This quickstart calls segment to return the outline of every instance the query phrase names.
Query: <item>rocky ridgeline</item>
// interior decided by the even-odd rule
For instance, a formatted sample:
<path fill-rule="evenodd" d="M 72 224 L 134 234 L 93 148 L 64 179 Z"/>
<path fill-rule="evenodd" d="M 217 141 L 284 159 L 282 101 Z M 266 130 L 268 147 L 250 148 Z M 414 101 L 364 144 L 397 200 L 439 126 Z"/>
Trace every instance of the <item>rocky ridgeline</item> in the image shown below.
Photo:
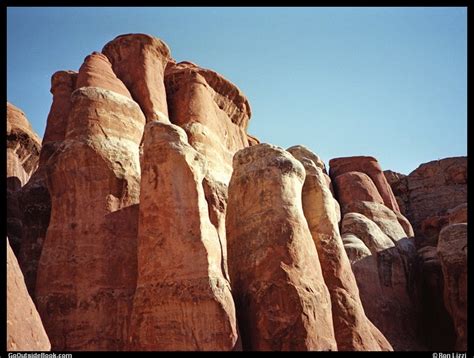
<path fill-rule="evenodd" d="M 189 62 L 175 63 L 167 45 L 157 38 L 141 34 L 121 35 L 85 58 L 79 71 L 56 71 L 51 80 L 53 99 L 42 144 L 19 109 L 7 103 L 8 234 L 13 251 L 8 247 L 8 350 L 182 350 L 418 350 L 466 348 L 466 261 L 467 220 L 463 206 L 441 213 L 466 200 L 466 172 L 458 161 L 406 176 L 385 172 L 373 157 L 332 158 L 328 175 L 324 162 L 307 148 L 297 145 L 286 150 L 260 141 L 246 132 L 251 115 L 249 102 L 237 87 L 217 73 Z M 437 313 L 446 338 L 439 340 L 428 328 Z M 426 235 L 423 239 L 419 230 L 434 226 L 439 231 Z M 438 195 L 444 196 L 436 209 L 429 207 Z M 440 189 L 436 178 L 446 176 Z M 437 303 L 428 294 L 439 294 Z"/>

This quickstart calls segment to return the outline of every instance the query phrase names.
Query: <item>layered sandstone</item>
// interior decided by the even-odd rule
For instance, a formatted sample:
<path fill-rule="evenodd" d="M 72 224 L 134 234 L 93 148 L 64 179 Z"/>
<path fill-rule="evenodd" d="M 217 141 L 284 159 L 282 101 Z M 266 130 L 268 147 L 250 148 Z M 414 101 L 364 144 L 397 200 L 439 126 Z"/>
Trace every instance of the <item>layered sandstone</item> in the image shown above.
<path fill-rule="evenodd" d="M 421 246 L 427 245 L 436 246 L 439 232 L 446 223 L 436 223 L 442 221 L 448 210 L 466 202 L 467 198 L 467 157 L 451 157 L 425 163 L 421 165 L 407 176 L 392 172 L 385 172 L 385 176 L 390 179 L 393 190 L 399 201 L 403 203 L 405 209 L 404 214 L 412 224 Z"/>
<path fill-rule="evenodd" d="M 6 351 L 47 351 L 51 348 L 50 343 L 43 326 L 40 317 L 32 300 L 28 293 L 20 267 L 7 238 L 7 336 L 7 342 Z"/>
<path fill-rule="evenodd" d="M 456 319 L 450 317 L 442 297 L 445 291 L 446 279 L 443 275 L 441 261 L 436 253 L 440 232 L 450 224 L 467 222 L 467 157 L 455 157 L 438 160 L 423 164 L 407 176 L 389 171 L 384 172 L 405 214 L 413 225 L 417 240 L 419 261 L 418 268 L 417 291 L 421 313 L 421 318 L 423 335 L 429 347 L 440 350 L 453 350 L 455 337 L 458 336 L 457 350 L 459 347 L 459 341 L 464 339 L 456 333 Z"/>
<path fill-rule="evenodd" d="M 226 219 L 229 269 L 244 350 L 336 350 L 329 292 L 324 280 L 317 252 L 303 212 L 301 197 L 305 174 L 303 166 L 291 155 L 280 148 L 266 144 L 259 144 L 239 151 L 234 157 L 233 165 L 234 169 L 229 187 L 228 209 Z"/>
<path fill-rule="evenodd" d="M 203 183 L 208 168 L 206 159 L 189 145 L 186 133 L 178 126 L 156 122 L 146 125 L 144 140 L 144 165 L 142 172 L 138 245 L 138 279 L 131 319 L 130 348 L 134 350 L 231 350 L 237 348 L 238 331 L 229 281 L 225 278 L 223 251 L 217 230 L 211 223 Z"/>
<path fill-rule="evenodd" d="M 51 216 L 38 268 L 36 287 L 36 302 L 54 350 L 122 350 L 128 337 L 129 318 L 136 281 L 137 254 L 136 247 L 140 185 L 139 149 L 145 118 L 138 104 L 126 96 L 105 88 L 88 86 L 78 88 L 71 94 L 71 106 L 67 121 L 64 140 L 48 161 L 55 163 L 46 172 L 48 190 L 51 197 Z M 87 84 L 103 82 L 93 77 L 102 71 L 83 65 L 78 76 Z M 123 88 L 118 78 L 113 88 Z M 109 81 L 111 68 L 104 74 Z M 87 79 L 89 73 L 93 78 Z"/>
<path fill-rule="evenodd" d="M 338 350 L 350 351 L 361 350 L 391 350 L 392 348 L 380 331 L 369 321 L 365 314 L 359 295 L 357 284 L 339 232 L 337 208 L 335 205 L 335 201 L 323 173 L 324 166 L 314 161 L 319 159 L 316 155 L 303 146 L 289 148 L 288 151 L 303 164 L 306 174 L 302 195 L 303 209 L 314 241 L 316 246 L 325 282 L 329 290 L 332 306 L 332 317 Z"/>
<path fill-rule="evenodd" d="M 169 48 L 164 42 L 157 38 L 146 34 L 127 34 L 118 36 L 103 47 L 102 53 L 108 58 L 112 65 L 114 72 L 125 85 L 135 101 L 139 104 L 148 122 L 156 120 L 169 123 L 165 85 L 164 84 L 164 73 L 167 63 L 172 60 Z"/>
<path fill-rule="evenodd" d="M 10 239 L 13 250 L 17 256 L 19 253 L 22 240 L 23 222 L 23 212 L 20 201 L 20 188 L 25 185 L 38 166 L 41 143 L 39 138 L 32 128 L 28 120 L 23 112 L 12 104 L 7 101 L 6 136 L 6 149 L 7 165 L 6 169 L 7 179 L 7 235 Z"/>

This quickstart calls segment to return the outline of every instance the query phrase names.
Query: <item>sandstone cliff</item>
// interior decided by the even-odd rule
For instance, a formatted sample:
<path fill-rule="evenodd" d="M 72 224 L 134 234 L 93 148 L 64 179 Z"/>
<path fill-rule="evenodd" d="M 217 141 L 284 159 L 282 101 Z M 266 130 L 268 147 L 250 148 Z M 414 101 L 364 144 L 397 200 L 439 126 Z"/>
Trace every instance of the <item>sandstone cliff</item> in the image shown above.
<path fill-rule="evenodd" d="M 285 149 L 261 142 L 247 132 L 251 114 L 250 102 L 238 87 L 220 74 L 188 61 L 176 62 L 165 42 L 146 34 L 126 34 L 113 39 L 100 51 L 87 55 L 78 71 L 57 71 L 51 78 L 52 103 L 42 144 L 20 110 L 7 103 L 8 234 L 25 278 L 29 297 L 10 247 L 8 253 L 9 350 L 51 349 L 63 351 L 78 350 L 220 350 L 371 350 L 467 349 L 467 207 L 466 203 L 467 175 L 465 160 L 452 158 L 422 166 L 409 176 L 383 171 L 375 158 L 362 156 L 331 159 L 328 166 L 308 148 L 298 145 Z M 438 339 L 428 328 L 437 325 L 446 337 Z"/>

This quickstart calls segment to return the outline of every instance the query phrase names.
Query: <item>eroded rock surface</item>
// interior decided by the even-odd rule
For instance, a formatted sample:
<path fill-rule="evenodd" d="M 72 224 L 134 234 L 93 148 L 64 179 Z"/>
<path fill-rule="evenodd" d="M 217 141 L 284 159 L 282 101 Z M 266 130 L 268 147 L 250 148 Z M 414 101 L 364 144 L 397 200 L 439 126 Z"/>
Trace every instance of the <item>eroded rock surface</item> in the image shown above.
<path fill-rule="evenodd" d="M 137 254 L 136 247 L 140 185 L 139 150 L 145 119 L 138 105 L 127 97 L 112 91 L 98 87 L 81 87 L 74 91 L 71 98 L 72 104 L 65 133 L 65 139 L 50 159 L 55 164 L 46 172 L 48 188 L 51 198 L 51 217 L 38 268 L 36 287 L 36 302 L 54 350 L 122 350 L 128 337 L 129 318 L 136 281 Z"/>
<path fill-rule="evenodd" d="M 20 188 L 25 185 L 38 166 L 41 143 L 39 137 L 33 130 L 28 120 L 23 112 L 11 103 L 7 102 L 6 135 L 6 149 L 7 165 L 6 169 L 7 179 L 7 235 L 10 239 L 11 245 L 15 254 L 19 255 L 22 240 L 23 226 L 23 212 L 20 200 Z"/>
<path fill-rule="evenodd" d="M 7 336 L 7 342 L 6 351 L 47 351 L 51 348 L 49 340 L 42 324 L 41 319 L 31 298 L 28 293 L 20 267 L 7 238 Z"/>
<path fill-rule="evenodd" d="M 388 183 L 379 164 L 375 158 L 367 156 L 356 156 L 352 157 L 332 158 L 329 163 L 330 169 L 330 175 L 333 179 L 344 173 L 354 171 L 364 173 L 370 177 L 375 185 L 386 206 L 396 212 L 400 211 L 397 202 L 389 184 Z"/>
<path fill-rule="evenodd" d="M 352 265 L 359 289 L 361 299 L 367 316 L 388 340 L 395 350 L 419 350 L 425 348 L 418 336 L 417 310 L 415 292 L 416 262 L 416 251 L 411 224 L 399 211 L 392 191 L 377 161 L 371 157 L 348 157 L 332 159 L 330 163 L 330 172 L 335 184 L 336 197 L 340 201 L 343 216 L 341 227 L 342 239 Z"/>
<path fill-rule="evenodd" d="M 169 48 L 164 42 L 157 38 L 146 34 L 128 34 L 118 36 L 103 47 L 102 52 L 108 58 L 112 65 L 114 72 L 126 86 L 133 98 L 140 106 L 148 122 L 156 120 L 169 123 L 167 106 L 166 93 L 164 82 L 164 71 L 168 62 L 172 61 Z"/>
<path fill-rule="evenodd" d="M 266 144 L 259 144 L 239 151 L 234 157 L 234 170 L 229 187 L 228 209 L 226 219 L 229 269 L 244 350 L 336 350 L 329 292 L 324 280 L 317 252 L 303 212 L 301 197 L 305 174 L 303 166 L 292 156 L 280 148 Z"/>
<path fill-rule="evenodd" d="M 391 346 L 376 327 L 369 321 L 365 314 L 359 295 L 357 284 L 339 232 L 337 207 L 335 205 L 335 201 L 323 173 L 324 167 L 313 162 L 319 158 L 306 148 L 299 146 L 297 150 L 293 146 L 287 150 L 303 164 L 306 171 L 306 176 L 303 188 L 302 198 L 304 213 L 317 249 L 324 279 L 330 294 L 332 305 L 332 316 L 338 349 L 346 351 L 363 350 L 392 350 Z"/>
<path fill-rule="evenodd" d="M 467 351 L 467 223 L 459 223 L 447 226 L 442 230 L 440 234 L 437 248 L 437 252 L 441 262 L 444 280 L 444 299 L 446 307 L 453 320 L 457 337 L 455 347 L 456 350 Z"/>
<path fill-rule="evenodd" d="M 225 276 L 222 248 L 217 230 L 211 223 L 203 185 L 207 169 L 206 159 L 188 144 L 186 133 L 178 126 L 156 122 L 147 124 L 144 141 L 144 163 L 141 187 L 138 258 L 138 279 L 131 320 L 130 349 L 135 350 L 231 350 L 237 348 L 238 333 L 234 306 L 229 283 Z"/>

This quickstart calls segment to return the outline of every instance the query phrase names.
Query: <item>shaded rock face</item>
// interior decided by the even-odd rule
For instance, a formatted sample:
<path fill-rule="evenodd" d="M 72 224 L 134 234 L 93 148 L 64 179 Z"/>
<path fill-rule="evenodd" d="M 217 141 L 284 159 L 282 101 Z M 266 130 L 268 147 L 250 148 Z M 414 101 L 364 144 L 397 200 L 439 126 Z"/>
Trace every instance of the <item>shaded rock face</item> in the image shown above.
<path fill-rule="evenodd" d="M 388 340 L 395 350 L 417 350 L 425 348 L 417 336 L 418 328 L 415 290 L 416 264 L 416 251 L 413 239 L 413 230 L 409 222 L 398 210 L 392 191 L 385 178 L 379 164 L 371 157 L 334 158 L 330 162 L 330 172 L 335 185 L 336 196 L 341 206 L 343 217 L 341 225 L 342 239 L 356 278 L 365 312 L 369 318 Z"/>
<path fill-rule="evenodd" d="M 366 317 L 359 295 L 357 284 L 339 232 L 337 206 L 323 173 L 324 167 L 315 163 L 314 159 L 319 158 L 306 148 L 299 146 L 298 148 L 292 147 L 287 150 L 304 165 L 306 172 L 306 177 L 303 188 L 302 196 L 303 208 L 318 254 L 322 269 L 323 276 L 331 297 L 333 323 L 338 350 L 350 351 L 359 350 L 392 350 L 391 346 L 382 334 Z"/>
<path fill-rule="evenodd" d="M 238 335 L 234 304 L 232 298 L 229 281 L 225 278 L 223 251 L 216 228 L 211 224 L 203 183 L 207 169 L 206 159 L 189 145 L 185 131 L 176 125 L 153 122 L 146 125 L 144 141 L 144 164 L 142 175 L 138 245 L 138 279 L 131 320 L 130 349 L 151 350 L 231 350 L 236 348 Z"/>
<path fill-rule="evenodd" d="M 288 153 L 277 147 L 266 144 L 259 144 L 239 151 L 234 157 L 234 170 L 229 187 L 228 209 L 226 219 L 229 270 L 244 350 L 337 350 L 332 321 L 330 296 L 322 274 L 317 252 L 303 212 L 301 197 L 305 174 L 303 166 Z"/>
<path fill-rule="evenodd" d="M 38 159 L 41 146 L 41 142 L 38 136 L 33 130 L 28 120 L 23 112 L 12 104 L 7 102 L 7 189 L 18 189 L 18 184 L 21 186 L 25 185 L 28 180 L 36 169 L 38 165 Z M 11 188 L 9 181 L 10 176 L 17 178 Z"/>
<path fill-rule="evenodd" d="M 19 253 L 22 239 L 23 223 L 23 214 L 19 200 L 20 192 L 21 187 L 25 185 L 38 165 L 41 146 L 40 139 L 34 131 L 24 113 L 18 108 L 7 101 L 7 116 L 6 120 L 7 128 L 6 135 L 7 173 L 7 235 L 10 239 L 13 250 L 17 256 Z"/>
<path fill-rule="evenodd" d="M 421 246 L 427 245 L 436 246 L 439 232 L 444 225 L 442 224 L 433 231 L 433 226 L 429 221 L 432 222 L 446 214 L 448 210 L 466 202 L 467 200 L 467 157 L 453 157 L 430 162 L 422 164 L 415 170 L 407 176 L 391 172 L 384 172 L 386 177 L 390 178 L 392 188 L 399 201 L 404 203 L 404 215 L 409 219 L 412 224 L 417 237 Z M 427 222 L 423 228 L 423 221 L 428 220 Z"/>
<path fill-rule="evenodd" d="M 140 106 L 148 122 L 155 120 L 165 122 L 169 122 L 166 98 L 166 92 L 164 84 L 164 71 L 167 64 L 171 59 L 170 51 L 167 45 L 159 39 L 145 34 L 126 34 L 117 37 L 105 45 L 101 52 L 110 60 L 114 72 L 126 86 L 134 99 Z"/>
<path fill-rule="evenodd" d="M 419 267 L 417 289 L 420 302 L 422 328 L 427 345 L 433 349 L 444 350 L 454 350 L 454 340 L 457 335 L 454 326 L 456 325 L 445 307 L 445 303 L 442 298 L 445 284 L 440 260 L 436 253 L 440 232 L 450 224 L 467 222 L 467 157 L 447 158 L 423 164 L 407 176 L 389 171 L 384 172 L 393 189 L 399 203 L 403 203 L 401 207 L 413 226 L 415 232 L 419 258 Z M 458 342 L 455 347 L 460 347 Z"/>
<path fill-rule="evenodd" d="M 437 248 L 437 252 L 441 262 L 444 280 L 444 300 L 446 307 L 452 318 L 454 323 L 457 338 L 456 339 L 455 349 L 461 351 L 467 351 L 467 223 L 458 223 L 444 227 L 440 234 Z"/>
<path fill-rule="evenodd" d="M 73 71 L 58 71 L 51 77 L 51 92 L 53 96 L 53 100 L 47 120 L 46 130 L 43 138 L 38 167 L 28 182 L 22 189 L 19 196 L 20 204 L 23 210 L 23 222 L 22 241 L 18 261 L 23 272 L 28 290 L 34 301 L 35 299 L 35 289 L 38 263 L 50 218 L 51 208 L 51 201 L 46 179 L 47 174 L 55 164 L 50 158 L 63 142 L 65 135 L 69 113 L 71 109 L 71 94 L 75 88 L 77 73 Z"/>
<path fill-rule="evenodd" d="M 42 324 L 40 317 L 32 300 L 28 293 L 20 267 L 7 238 L 7 337 L 7 342 L 6 351 L 47 351 L 51 348 L 50 343 Z"/>
<path fill-rule="evenodd" d="M 138 147 L 142 136 L 145 119 L 138 105 L 127 97 L 101 87 L 81 87 L 74 91 L 71 97 L 72 104 L 66 130 L 65 139 L 49 160 L 55 164 L 46 172 L 48 189 L 51 196 L 51 216 L 38 268 L 36 287 L 36 299 L 38 308 L 54 350 L 119 350 L 123 348 L 128 336 L 128 323 L 136 281 L 137 254 L 136 246 L 140 176 Z"/>
<path fill-rule="evenodd" d="M 453 321 L 445 306 L 443 298 L 444 286 L 444 280 L 440 261 L 437 252 L 437 248 L 433 246 L 424 246 L 418 250 L 418 263 L 416 285 L 420 315 L 420 331 L 424 342 L 429 349 L 435 351 L 437 350 L 442 351 L 453 350 L 454 348 L 456 337 Z"/>

